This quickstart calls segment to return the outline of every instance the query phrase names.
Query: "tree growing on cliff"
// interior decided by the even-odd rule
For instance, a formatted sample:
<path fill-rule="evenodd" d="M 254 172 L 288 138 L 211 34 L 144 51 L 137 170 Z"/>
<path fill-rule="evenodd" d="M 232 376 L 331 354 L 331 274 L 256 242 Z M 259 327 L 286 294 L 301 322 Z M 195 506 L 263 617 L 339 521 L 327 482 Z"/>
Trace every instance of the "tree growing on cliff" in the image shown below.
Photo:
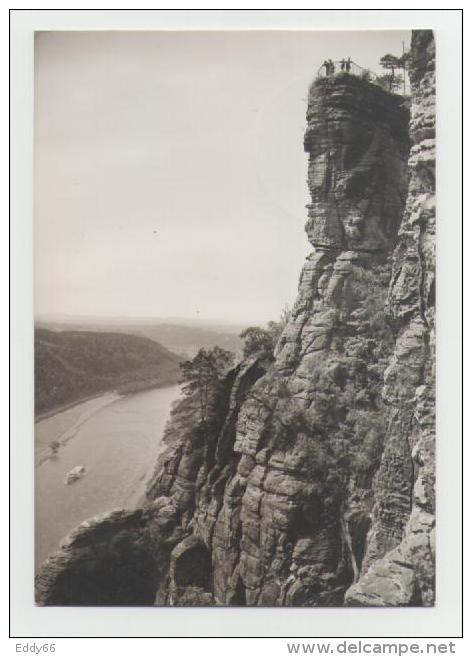
<path fill-rule="evenodd" d="M 403 84 L 404 94 L 406 91 L 406 72 L 409 66 L 410 58 L 410 54 L 408 50 L 399 57 L 389 54 L 384 55 L 380 60 L 380 65 L 391 73 L 377 78 L 380 83 L 389 91 L 397 91 Z M 403 77 L 395 74 L 398 69 L 402 69 L 403 73 Z"/>
<path fill-rule="evenodd" d="M 387 91 L 391 92 L 395 92 L 399 90 L 403 84 L 403 80 L 401 76 L 389 73 L 378 77 L 376 79 L 379 84 L 383 88 Z"/>
<path fill-rule="evenodd" d="M 232 364 L 234 357 L 232 353 L 215 346 L 212 350 L 200 349 L 194 358 L 180 364 L 182 374 L 181 379 L 183 393 L 189 397 L 195 396 L 198 402 L 200 413 L 200 418 L 202 422 L 206 422 L 212 397 L 227 370 Z"/>
<path fill-rule="evenodd" d="M 382 67 L 391 71 L 392 75 L 396 75 L 395 74 L 396 69 L 400 67 L 399 58 L 391 54 L 386 54 L 380 58 L 380 64 Z"/>
<path fill-rule="evenodd" d="M 269 331 L 260 327 L 255 327 L 251 326 L 244 330 L 239 336 L 244 340 L 243 354 L 245 358 L 255 355 L 270 357 L 272 356 L 274 345 L 273 337 Z"/>
<path fill-rule="evenodd" d="M 254 326 L 249 327 L 240 334 L 240 338 L 244 340 L 243 354 L 245 358 L 249 357 L 253 355 L 257 355 L 271 359 L 276 345 L 281 334 L 290 319 L 291 313 L 290 307 L 286 304 L 282 311 L 279 321 L 269 321 L 266 328 Z"/>

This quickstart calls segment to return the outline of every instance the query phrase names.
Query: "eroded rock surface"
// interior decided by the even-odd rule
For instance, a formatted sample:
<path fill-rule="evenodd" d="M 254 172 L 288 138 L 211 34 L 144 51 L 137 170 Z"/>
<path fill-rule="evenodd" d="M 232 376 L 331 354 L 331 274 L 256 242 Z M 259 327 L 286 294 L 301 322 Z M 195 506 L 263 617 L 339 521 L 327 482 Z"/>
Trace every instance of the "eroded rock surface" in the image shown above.
<path fill-rule="evenodd" d="M 346 599 L 348 604 L 387 606 L 392 605 L 432 605 L 434 601 L 435 453 L 435 192 L 435 50 L 433 34 L 429 31 L 415 31 L 412 38 L 410 79 L 412 86 L 412 100 L 410 130 L 412 145 L 409 161 L 410 181 L 406 208 L 393 258 L 392 274 L 388 298 L 388 310 L 395 326 L 396 340 L 394 350 L 385 373 L 383 396 L 387 409 L 388 428 L 382 461 L 375 479 L 373 521 L 360 580 L 349 590 Z"/>

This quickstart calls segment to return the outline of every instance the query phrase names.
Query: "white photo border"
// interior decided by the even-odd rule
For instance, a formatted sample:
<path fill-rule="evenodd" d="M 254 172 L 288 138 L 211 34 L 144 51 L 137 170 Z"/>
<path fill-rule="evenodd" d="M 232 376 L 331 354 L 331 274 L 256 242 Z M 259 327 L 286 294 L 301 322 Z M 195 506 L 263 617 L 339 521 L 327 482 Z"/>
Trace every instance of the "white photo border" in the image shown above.
<path fill-rule="evenodd" d="M 461 335 L 462 155 L 462 11 L 457 9 L 323 10 L 51 10 L 27 9 L 11 11 L 11 347 L 12 351 L 11 410 L 11 637 L 278 637 L 460 637 L 462 633 L 462 490 L 461 375 L 462 367 Z M 428 28 L 434 29 L 437 49 L 437 175 L 438 226 L 437 235 L 437 369 L 438 375 L 437 430 L 438 553 L 437 568 L 437 602 L 434 608 L 373 609 L 369 608 L 144 608 L 37 607 L 34 603 L 33 586 L 34 577 L 33 352 L 33 41 L 34 30 L 209 30 L 315 30 L 411 29 Z"/>

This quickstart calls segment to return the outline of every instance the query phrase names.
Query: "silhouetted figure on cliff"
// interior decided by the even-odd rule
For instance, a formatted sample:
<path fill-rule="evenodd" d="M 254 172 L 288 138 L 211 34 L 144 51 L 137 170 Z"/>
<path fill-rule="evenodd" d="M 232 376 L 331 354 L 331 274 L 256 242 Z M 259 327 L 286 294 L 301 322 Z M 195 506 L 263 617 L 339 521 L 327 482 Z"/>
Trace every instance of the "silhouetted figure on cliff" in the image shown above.
<path fill-rule="evenodd" d="M 325 67 L 325 72 L 326 76 L 329 76 L 330 74 L 330 65 L 328 61 L 326 60 L 325 59 L 322 66 Z"/>
<path fill-rule="evenodd" d="M 347 73 L 349 73 L 351 69 L 351 60 L 349 56 L 347 60 L 345 60 L 345 69 Z"/>
<path fill-rule="evenodd" d="M 344 58 L 340 61 L 341 67 L 341 71 L 344 71 L 346 66 L 346 61 Z"/>

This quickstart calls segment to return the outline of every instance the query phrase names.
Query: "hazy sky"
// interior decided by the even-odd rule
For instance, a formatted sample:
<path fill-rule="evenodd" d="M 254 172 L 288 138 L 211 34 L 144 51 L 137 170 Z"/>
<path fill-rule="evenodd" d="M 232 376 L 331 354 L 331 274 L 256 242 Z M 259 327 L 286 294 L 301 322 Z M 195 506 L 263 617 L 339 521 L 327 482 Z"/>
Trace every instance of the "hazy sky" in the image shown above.
<path fill-rule="evenodd" d="M 402 39 L 409 46 L 410 32 L 44 32 L 36 34 L 35 189 L 35 302 L 37 314 L 201 317 L 251 322 L 277 319 L 284 304 L 294 302 L 300 269 L 310 249 L 304 233 L 308 195 L 306 185 L 307 158 L 303 150 L 307 89 L 323 59 L 350 57 L 359 64 L 379 71 L 377 61 L 384 53 L 402 54 Z"/>

